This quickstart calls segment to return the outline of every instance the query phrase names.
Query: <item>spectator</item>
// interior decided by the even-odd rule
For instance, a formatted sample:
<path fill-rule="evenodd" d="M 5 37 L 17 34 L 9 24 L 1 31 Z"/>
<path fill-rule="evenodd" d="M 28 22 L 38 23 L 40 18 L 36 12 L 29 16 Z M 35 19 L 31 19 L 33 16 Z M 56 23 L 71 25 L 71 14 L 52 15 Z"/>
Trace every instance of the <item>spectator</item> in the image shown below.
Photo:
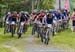
<path fill-rule="evenodd" d="M 74 7 L 73 12 L 71 17 L 72 23 L 72 29 L 71 27 L 72 32 L 75 32 L 75 9 Z"/>

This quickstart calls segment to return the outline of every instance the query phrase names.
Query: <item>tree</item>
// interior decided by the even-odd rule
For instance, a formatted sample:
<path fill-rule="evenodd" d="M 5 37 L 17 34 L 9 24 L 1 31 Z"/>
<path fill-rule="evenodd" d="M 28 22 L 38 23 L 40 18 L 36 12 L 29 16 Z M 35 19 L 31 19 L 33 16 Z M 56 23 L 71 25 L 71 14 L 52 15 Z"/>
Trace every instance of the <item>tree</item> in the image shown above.
<path fill-rule="evenodd" d="M 0 2 L 1 3 L 7 6 L 8 8 L 7 12 L 8 11 L 21 11 L 22 10 L 27 11 L 31 11 L 32 7 L 31 3 L 32 5 L 32 0 L 2 0 Z M 33 0 L 34 1 L 33 5 L 34 3 L 34 9 L 39 9 L 37 10 L 42 9 L 51 9 L 55 7 L 53 7 L 54 1 L 55 0 Z M 13 7 L 14 7 L 14 8 L 13 9 Z"/>
<path fill-rule="evenodd" d="M 5 13 L 4 9 L 6 8 L 5 2 L 2 1 L 4 0 L 1 0 L 0 3 L 0 18 L 3 14 L 4 13 Z M 3 11 L 4 11 L 4 12 L 3 13 Z"/>
<path fill-rule="evenodd" d="M 42 0 L 41 5 L 42 3 L 42 7 L 40 8 L 47 9 L 53 9 L 54 8 L 53 3 L 54 5 L 54 0 Z"/>
<path fill-rule="evenodd" d="M 29 11 L 31 8 L 31 1 L 29 0 L 3 0 L 1 1 L 0 2 L 0 3 L 4 4 L 8 6 L 8 10 L 11 11 L 16 11 L 25 10 Z M 13 7 L 14 7 L 14 8 L 13 9 Z"/>

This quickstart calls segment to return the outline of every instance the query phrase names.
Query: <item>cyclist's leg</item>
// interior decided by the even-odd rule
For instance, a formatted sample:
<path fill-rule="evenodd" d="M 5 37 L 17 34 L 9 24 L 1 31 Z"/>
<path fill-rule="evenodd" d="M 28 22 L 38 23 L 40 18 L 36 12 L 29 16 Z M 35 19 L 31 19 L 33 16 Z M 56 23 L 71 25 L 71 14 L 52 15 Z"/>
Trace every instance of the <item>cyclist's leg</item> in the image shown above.
<path fill-rule="evenodd" d="M 33 23 L 32 30 L 32 35 L 36 34 L 35 33 L 36 28 L 34 24 Z"/>
<path fill-rule="evenodd" d="M 56 34 L 56 28 L 54 22 L 52 25 L 52 35 L 55 36 Z"/>

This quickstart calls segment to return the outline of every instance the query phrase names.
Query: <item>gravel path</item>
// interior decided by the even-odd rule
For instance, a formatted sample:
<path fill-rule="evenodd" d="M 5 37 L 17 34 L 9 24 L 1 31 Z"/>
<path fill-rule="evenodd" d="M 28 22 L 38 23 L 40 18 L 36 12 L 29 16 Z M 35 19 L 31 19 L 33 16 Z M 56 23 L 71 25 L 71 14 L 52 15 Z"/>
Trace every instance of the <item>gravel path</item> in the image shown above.
<path fill-rule="evenodd" d="M 50 47 L 42 43 L 40 44 L 36 44 L 35 41 L 36 41 L 35 38 L 37 37 L 33 36 L 29 36 L 26 38 L 25 39 L 28 43 L 28 44 L 25 51 L 28 52 L 73 52 L 69 50 L 63 50 L 56 48 L 55 48 L 51 46 Z"/>
<path fill-rule="evenodd" d="M 9 48 L 10 49 L 14 52 L 22 52 L 20 50 L 15 47 L 14 47 L 10 45 L 4 45 L 5 48 Z"/>

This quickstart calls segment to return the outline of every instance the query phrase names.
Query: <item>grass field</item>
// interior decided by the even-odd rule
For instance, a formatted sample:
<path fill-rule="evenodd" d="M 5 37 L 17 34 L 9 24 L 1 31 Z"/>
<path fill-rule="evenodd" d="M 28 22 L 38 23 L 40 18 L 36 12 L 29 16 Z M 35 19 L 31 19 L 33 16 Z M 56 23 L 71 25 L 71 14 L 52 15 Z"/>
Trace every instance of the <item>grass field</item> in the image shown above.
<path fill-rule="evenodd" d="M 31 27 L 29 27 L 28 32 L 25 34 L 23 34 L 21 39 L 18 39 L 16 33 L 15 36 L 12 38 L 10 33 L 8 33 L 4 35 L 3 32 L 3 28 L 0 28 L 0 52 L 23 52 L 25 49 L 27 44 L 25 40 L 24 40 L 27 36 L 31 35 Z M 64 32 L 56 33 L 58 34 L 54 37 L 51 36 L 51 39 L 49 45 L 50 45 L 63 49 L 71 49 L 75 50 L 75 32 L 71 32 L 71 30 L 69 29 L 67 30 L 62 31 Z M 36 42 L 37 44 L 41 42 L 39 40 L 41 39 L 36 40 Z M 16 49 L 17 50 L 14 49 L 15 47 Z"/>
<path fill-rule="evenodd" d="M 27 43 L 25 41 L 24 39 L 27 36 L 31 34 L 31 27 L 28 29 L 28 32 L 26 32 L 27 33 L 22 35 L 22 38 L 18 39 L 17 34 L 15 34 L 13 38 L 12 38 L 10 33 L 7 33 L 7 34 L 3 34 L 3 28 L 0 28 L 0 52 L 14 52 L 12 49 L 7 49 L 11 47 L 15 47 L 18 48 L 20 50 L 20 49 L 22 50 L 21 48 L 23 47 L 23 48 L 25 48 L 25 44 Z M 5 51 L 4 50 L 5 50 Z M 16 51 L 15 52 L 16 52 Z"/>
<path fill-rule="evenodd" d="M 64 31 L 60 33 L 58 33 L 53 39 L 52 37 L 51 43 L 59 46 L 59 47 L 63 47 L 64 49 L 67 48 L 71 48 L 75 49 L 75 33 L 73 31 L 72 33 L 70 29 L 69 29 Z M 67 46 L 67 47 L 66 48 L 66 46 Z"/>

